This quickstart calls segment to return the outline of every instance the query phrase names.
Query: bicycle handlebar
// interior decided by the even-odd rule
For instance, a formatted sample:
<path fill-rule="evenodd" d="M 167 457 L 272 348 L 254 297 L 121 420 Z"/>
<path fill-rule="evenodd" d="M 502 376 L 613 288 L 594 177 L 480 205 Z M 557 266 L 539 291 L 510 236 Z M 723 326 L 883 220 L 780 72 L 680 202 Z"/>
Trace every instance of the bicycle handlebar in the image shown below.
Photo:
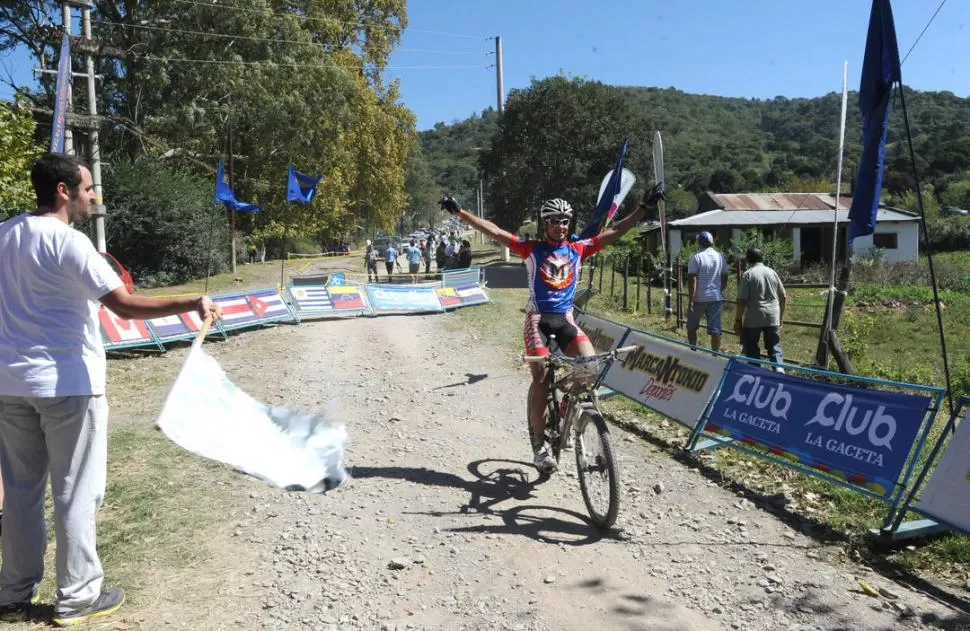
<path fill-rule="evenodd" d="M 556 358 L 557 360 L 572 363 L 576 363 L 576 359 L 583 359 L 582 357 L 578 358 L 571 358 L 555 355 L 539 355 L 535 356 L 523 355 L 521 358 L 524 363 L 548 363 Z M 634 345 L 621 347 L 605 353 L 602 353 L 592 356 L 599 359 L 616 359 L 619 355 L 638 350 L 640 346 Z"/>

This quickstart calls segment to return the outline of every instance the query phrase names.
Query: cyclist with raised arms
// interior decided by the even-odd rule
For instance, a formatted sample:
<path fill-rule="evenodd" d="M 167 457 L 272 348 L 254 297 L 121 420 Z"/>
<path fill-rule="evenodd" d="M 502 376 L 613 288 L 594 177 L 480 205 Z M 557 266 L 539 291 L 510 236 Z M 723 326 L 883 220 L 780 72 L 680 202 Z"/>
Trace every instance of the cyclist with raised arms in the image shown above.
<path fill-rule="evenodd" d="M 547 343 L 549 335 L 555 335 L 558 346 L 571 356 L 592 356 L 595 352 L 589 339 L 573 320 L 572 308 L 581 262 L 614 242 L 641 221 L 648 207 L 655 207 L 664 196 L 663 188 L 659 185 L 649 190 L 636 210 L 609 229 L 589 239 L 571 241 L 567 239 L 574 212 L 568 202 L 558 198 L 545 201 L 539 210 L 545 240 L 519 238 L 494 224 L 462 209 L 457 201 L 449 195 L 444 195 L 439 202 L 442 208 L 487 236 L 501 243 L 526 261 L 530 294 L 526 309 L 524 337 L 527 356 L 544 356 L 550 353 Z M 553 473 L 557 466 L 549 445 L 544 442 L 545 407 L 548 394 L 545 364 L 534 363 L 530 365 L 533 380 L 529 391 L 529 425 L 535 465 L 540 472 Z"/>

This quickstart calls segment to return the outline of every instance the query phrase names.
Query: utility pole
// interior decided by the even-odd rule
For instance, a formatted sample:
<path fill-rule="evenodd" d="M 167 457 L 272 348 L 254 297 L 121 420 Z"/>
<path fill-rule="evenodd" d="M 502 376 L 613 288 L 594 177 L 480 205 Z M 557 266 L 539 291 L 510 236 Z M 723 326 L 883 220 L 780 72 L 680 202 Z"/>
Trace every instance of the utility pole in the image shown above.
<path fill-rule="evenodd" d="M 504 113 L 504 95 L 503 76 L 502 53 L 501 37 L 496 35 L 495 40 L 496 68 L 497 92 L 497 103 L 499 115 L 500 114 Z"/>
<path fill-rule="evenodd" d="M 94 190 L 96 194 L 96 202 L 93 214 L 95 221 L 96 242 L 97 250 L 102 253 L 106 252 L 106 236 L 105 229 L 106 207 L 103 202 L 103 193 L 101 171 L 101 162 L 99 138 L 99 132 L 96 124 L 89 130 L 90 148 L 90 160 Z M 96 121 L 97 111 L 94 61 L 91 54 L 87 51 L 85 58 L 87 75 L 88 113 Z M 82 33 L 84 38 L 90 41 L 92 37 L 91 22 L 91 10 L 92 4 L 90 0 L 72 0 L 82 8 Z"/>
<path fill-rule="evenodd" d="M 66 1 L 62 3 L 62 18 L 63 30 L 68 36 L 72 36 L 72 12 L 70 2 Z M 74 155 L 73 133 L 70 125 L 65 124 L 64 143 L 64 152 L 70 155 Z M 68 77 L 68 113 L 71 109 L 72 97 L 71 77 Z"/>
<path fill-rule="evenodd" d="M 228 132 L 228 177 L 230 189 L 235 191 L 234 178 L 233 136 L 232 127 L 232 109 L 230 105 Z M 235 236 L 236 228 L 236 211 L 229 207 L 230 221 L 231 270 L 234 275 L 237 271 L 236 248 Z M 284 250 L 285 248 L 285 239 L 284 241 Z"/>

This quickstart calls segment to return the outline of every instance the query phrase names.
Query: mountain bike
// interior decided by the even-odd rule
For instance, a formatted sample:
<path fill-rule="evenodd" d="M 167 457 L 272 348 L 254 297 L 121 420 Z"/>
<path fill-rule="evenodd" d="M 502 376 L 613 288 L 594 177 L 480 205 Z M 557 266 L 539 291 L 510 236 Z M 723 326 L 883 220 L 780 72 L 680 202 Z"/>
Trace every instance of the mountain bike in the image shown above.
<path fill-rule="evenodd" d="M 619 472 L 609 428 L 598 408 L 598 398 L 595 391 L 598 376 L 622 354 L 636 350 L 638 346 L 629 346 L 591 356 L 571 358 L 557 350 L 546 356 L 524 356 L 523 361 L 530 363 L 545 363 L 548 369 L 546 379 L 548 391 L 545 431 L 545 437 L 552 450 L 552 454 L 558 464 L 561 452 L 573 446 L 581 492 L 592 523 L 603 529 L 610 528 L 616 521 L 619 509 Z"/>

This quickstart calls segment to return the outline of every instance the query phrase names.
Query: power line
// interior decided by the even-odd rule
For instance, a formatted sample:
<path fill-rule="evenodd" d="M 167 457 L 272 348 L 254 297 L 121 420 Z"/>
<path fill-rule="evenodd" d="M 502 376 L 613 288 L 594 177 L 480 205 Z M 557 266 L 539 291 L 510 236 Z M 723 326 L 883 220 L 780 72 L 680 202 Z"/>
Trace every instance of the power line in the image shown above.
<path fill-rule="evenodd" d="M 349 70 L 356 70 L 360 68 L 354 66 L 333 64 L 325 64 L 319 65 L 304 63 L 294 63 L 276 62 L 271 60 L 259 61 L 230 60 L 218 59 L 197 59 L 173 57 L 165 57 L 149 55 L 139 55 L 138 59 L 143 59 L 167 62 L 226 65 L 243 65 L 247 66 L 260 65 L 271 65 L 281 67 L 306 68 L 329 68 Z M 449 65 L 437 66 L 429 65 L 427 66 L 385 66 L 381 70 L 440 70 L 463 69 L 485 69 L 484 65 Z"/>
<path fill-rule="evenodd" d="M 257 9 L 216 2 L 200 2 L 192 0 L 173 0 L 178 3 L 213 8 L 219 8 L 236 10 L 242 12 L 275 15 L 279 15 L 270 9 Z M 361 27 L 381 30 L 403 32 L 404 28 L 379 26 L 361 22 L 344 21 L 331 18 L 302 16 L 304 20 Z M 441 36 L 469 39 L 483 39 L 482 36 L 459 34 L 448 32 L 426 30 L 410 29 L 410 32 L 417 33 L 431 34 Z"/>
<path fill-rule="evenodd" d="M 116 26 L 161 32 L 203 36 L 217 38 L 245 40 L 259 42 L 293 44 L 301 45 L 318 46 L 326 49 L 327 46 L 316 42 L 248 36 L 179 29 L 167 28 L 101 20 L 93 20 L 98 24 Z M 451 50 L 441 49 L 395 48 L 394 51 L 448 54 L 486 55 L 490 53 L 483 51 Z"/>
<path fill-rule="evenodd" d="M 927 30 L 939 13 L 946 1 L 947 0 L 942 0 L 940 4 L 920 33 L 915 41 L 900 63 L 900 65 L 904 64 L 910 54 L 919 42 Z"/>

